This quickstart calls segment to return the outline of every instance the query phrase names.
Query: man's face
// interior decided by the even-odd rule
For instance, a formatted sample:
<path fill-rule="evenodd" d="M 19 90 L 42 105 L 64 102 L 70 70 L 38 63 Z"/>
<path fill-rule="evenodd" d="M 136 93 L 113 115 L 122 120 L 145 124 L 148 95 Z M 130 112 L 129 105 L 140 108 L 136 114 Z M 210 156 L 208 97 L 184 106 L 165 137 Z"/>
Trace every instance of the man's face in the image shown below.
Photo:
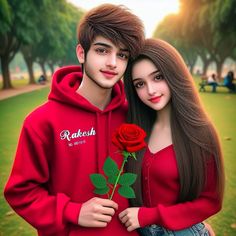
<path fill-rule="evenodd" d="M 129 53 L 127 49 L 123 45 L 117 46 L 113 44 L 110 40 L 105 38 L 101 36 L 97 36 L 91 45 L 89 50 L 87 53 L 86 57 L 80 58 L 79 59 L 81 63 L 84 63 L 84 73 L 83 78 L 92 80 L 95 84 L 101 88 L 107 89 L 111 88 L 122 78 L 124 73 L 126 69 L 129 58 Z M 77 53 L 78 55 L 78 48 Z"/>

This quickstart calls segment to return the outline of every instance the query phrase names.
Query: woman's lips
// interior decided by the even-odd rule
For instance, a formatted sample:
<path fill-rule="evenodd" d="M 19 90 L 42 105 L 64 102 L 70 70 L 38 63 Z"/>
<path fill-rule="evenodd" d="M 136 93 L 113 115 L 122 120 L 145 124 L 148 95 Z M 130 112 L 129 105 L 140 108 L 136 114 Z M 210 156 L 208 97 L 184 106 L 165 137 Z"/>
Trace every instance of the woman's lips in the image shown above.
<path fill-rule="evenodd" d="M 155 96 L 157 97 L 153 97 L 148 100 L 153 103 L 158 103 L 160 101 L 161 97 L 162 96 Z"/>

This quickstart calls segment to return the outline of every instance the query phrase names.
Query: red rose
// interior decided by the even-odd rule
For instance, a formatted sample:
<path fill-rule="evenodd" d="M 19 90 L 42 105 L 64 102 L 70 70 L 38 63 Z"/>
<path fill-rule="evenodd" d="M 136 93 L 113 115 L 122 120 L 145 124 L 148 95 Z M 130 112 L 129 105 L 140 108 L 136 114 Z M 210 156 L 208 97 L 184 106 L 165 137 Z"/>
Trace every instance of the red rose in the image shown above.
<path fill-rule="evenodd" d="M 146 146 L 145 140 L 143 139 L 147 136 L 146 135 L 145 131 L 138 126 L 134 124 L 123 124 L 118 128 L 117 128 L 113 134 L 112 139 L 112 143 L 119 148 L 119 149 L 123 151 L 124 150 L 128 152 L 135 152 L 140 150 Z"/>

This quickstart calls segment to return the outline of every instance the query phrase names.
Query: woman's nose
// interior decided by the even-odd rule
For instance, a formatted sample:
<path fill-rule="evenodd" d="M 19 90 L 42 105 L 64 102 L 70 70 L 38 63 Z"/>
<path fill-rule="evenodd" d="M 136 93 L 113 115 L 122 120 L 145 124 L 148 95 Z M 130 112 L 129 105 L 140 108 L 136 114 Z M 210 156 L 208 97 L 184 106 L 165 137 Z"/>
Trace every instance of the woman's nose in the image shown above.
<path fill-rule="evenodd" d="M 154 95 L 155 94 L 155 90 L 153 86 L 151 84 L 147 84 L 147 91 L 149 95 Z"/>

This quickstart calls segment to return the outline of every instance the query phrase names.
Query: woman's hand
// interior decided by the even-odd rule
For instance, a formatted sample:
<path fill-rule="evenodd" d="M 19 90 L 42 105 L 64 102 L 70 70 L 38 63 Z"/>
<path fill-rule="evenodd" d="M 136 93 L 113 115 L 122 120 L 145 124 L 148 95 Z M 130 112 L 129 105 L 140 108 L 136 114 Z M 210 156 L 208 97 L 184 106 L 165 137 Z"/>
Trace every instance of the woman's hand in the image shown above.
<path fill-rule="evenodd" d="M 215 236 L 215 234 L 213 228 L 210 226 L 212 225 L 210 225 L 204 221 L 205 222 L 203 222 L 208 231 L 210 236 Z"/>
<path fill-rule="evenodd" d="M 120 213 L 119 216 L 120 219 L 123 224 L 127 227 L 127 231 L 132 231 L 140 227 L 138 219 L 138 214 L 139 208 L 134 207 L 132 208 L 128 208 Z"/>

